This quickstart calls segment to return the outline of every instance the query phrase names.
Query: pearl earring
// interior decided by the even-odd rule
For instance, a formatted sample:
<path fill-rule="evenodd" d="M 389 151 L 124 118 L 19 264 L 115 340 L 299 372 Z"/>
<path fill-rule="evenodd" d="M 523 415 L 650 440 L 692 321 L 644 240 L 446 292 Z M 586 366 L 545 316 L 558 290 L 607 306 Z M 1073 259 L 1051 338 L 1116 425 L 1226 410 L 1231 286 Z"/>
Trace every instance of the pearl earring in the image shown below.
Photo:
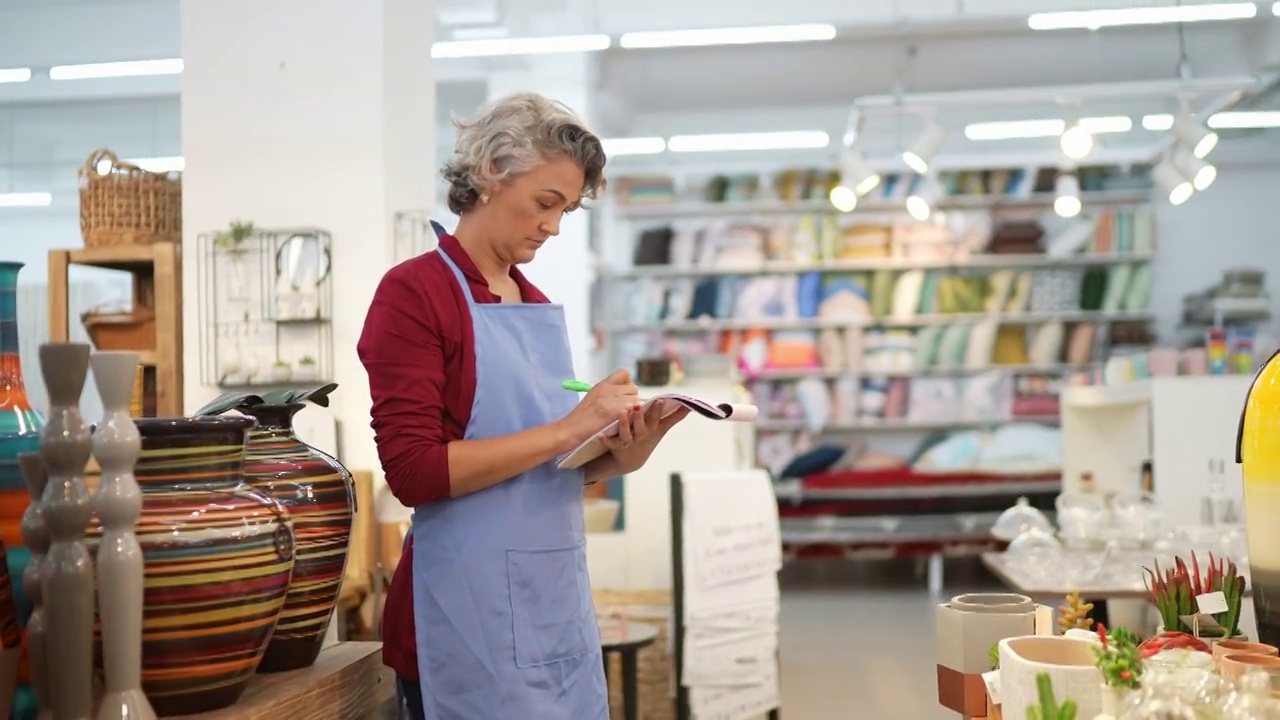
<path fill-rule="evenodd" d="M 489 201 L 489 195 L 487 194 L 483 194 L 480 198 L 482 204 L 487 204 Z"/>

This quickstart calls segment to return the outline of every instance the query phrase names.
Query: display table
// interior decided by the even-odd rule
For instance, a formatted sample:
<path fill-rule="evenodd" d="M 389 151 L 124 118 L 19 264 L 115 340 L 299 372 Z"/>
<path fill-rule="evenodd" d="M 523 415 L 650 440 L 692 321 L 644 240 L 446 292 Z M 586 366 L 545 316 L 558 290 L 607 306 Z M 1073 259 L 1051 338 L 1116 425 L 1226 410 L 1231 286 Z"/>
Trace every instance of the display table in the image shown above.
<path fill-rule="evenodd" d="M 606 683 L 609 677 L 609 659 L 612 654 L 620 654 L 623 686 L 624 714 L 625 720 L 638 720 L 639 715 L 637 654 L 642 649 L 654 643 L 659 635 L 659 628 L 643 623 L 627 622 L 621 625 L 601 626 L 601 637 Z"/>
<path fill-rule="evenodd" d="M 376 642 L 341 642 L 324 649 L 313 667 L 289 672 L 256 675 L 237 705 L 221 710 L 179 717 L 186 720 L 342 720 L 362 720 L 370 716 L 371 711 L 395 697 L 395 684 L 393 672 L 382 663 L 381 654 L 382 643 Z"/>

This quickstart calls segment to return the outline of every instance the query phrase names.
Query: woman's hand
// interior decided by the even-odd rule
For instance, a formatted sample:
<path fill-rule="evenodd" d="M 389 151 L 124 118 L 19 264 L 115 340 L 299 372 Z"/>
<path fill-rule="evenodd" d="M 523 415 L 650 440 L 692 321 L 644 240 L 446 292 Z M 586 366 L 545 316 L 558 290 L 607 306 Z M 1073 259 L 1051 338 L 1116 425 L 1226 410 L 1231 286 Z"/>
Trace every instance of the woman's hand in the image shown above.
<path fill-rule="evenodd" d="M 559 422 L 569 437 L 568 449 L 572 449 L 615 420 L 620 421 L 620 425 L 628 425 L 634 410 L 640 407 L 638 389 L 631 381 L 630 373 L 626 370 L 618 370 L 596 385 L 585 394 L 577 406 Z"/>
<path fill-rule="evenodd" d="M 689 409 L 681 405 L 669 415 L 663 416 L 667 401 L 654 402 L 647 410 L 636 409 L 631 412 L 627 422 L 620 422 L 618 435 L 601 439 L 611 453 L 605 457 L 610 461 L 609 466 L 592 469 L 615 476 L 627 474 L 636 471 L 646 463 L 653 451 L 669 430 L 689 415 Z"/>

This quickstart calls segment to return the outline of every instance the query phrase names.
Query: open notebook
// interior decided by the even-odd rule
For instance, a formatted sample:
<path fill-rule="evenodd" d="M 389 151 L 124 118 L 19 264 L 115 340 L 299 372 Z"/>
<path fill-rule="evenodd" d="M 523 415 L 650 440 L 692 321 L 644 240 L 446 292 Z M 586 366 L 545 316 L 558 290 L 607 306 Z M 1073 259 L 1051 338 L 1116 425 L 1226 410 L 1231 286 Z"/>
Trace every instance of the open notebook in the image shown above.
<path fill-rule="evenodd" d="M 707 419 L 719 421 L 752 422 L 757 419 L 758 411 L 757 406 L 745 404 L 713 403 L 695 397 L 674 393 L 665 393 L 646 400 L 643 407 L 647 410 L 654 402 L 661 400 L 674 401 L 663 411 L 663 418 L 677 411 L 678 403 L 687 407 L 693 412 Z M 556 466 L 561 469 L 576 469 L 609 451 L 600 439 L 616 436 L 619 430 L 619 421 L 614 421 L 594 435 L 560 460 Z"/>

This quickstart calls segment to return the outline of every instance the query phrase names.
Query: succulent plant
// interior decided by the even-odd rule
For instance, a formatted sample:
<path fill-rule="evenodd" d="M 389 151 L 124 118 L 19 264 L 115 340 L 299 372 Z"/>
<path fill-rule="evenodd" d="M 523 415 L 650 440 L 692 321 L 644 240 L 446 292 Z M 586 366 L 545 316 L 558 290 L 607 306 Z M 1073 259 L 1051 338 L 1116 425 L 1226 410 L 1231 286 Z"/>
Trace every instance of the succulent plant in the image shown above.
<path fill-rule="evenodd" d="M 216 416 L 231 410 L 260 405 L 291 405 L 297 403 L 310 402 L 323 407 L 329 407 L 329 396 L 338 386 L 335 382 L 316 387 L 273 390 L 259 394 L 233 391 L 224 393 L 197 411 L 195 415 L 199 417 Z"/>
<path fill-rule="evenodd" d="M 1094 608 L 1093 603 L 1084 602 L 1078 592 L 1073 592 L 1066 596 L 1065 604 L 1058 607 L 1060 616 L 1056 622 L 1064 631 L 1072 629 L 1082 629 L 1091 630 L 1095 621 L 1089 616 Z"/>
<path fill-rule="evenodd" d="M 1190 569 L 1181 557 L 1176 558 L 1174 567 L 1162 571 L 1157 562 L 1154 570 L 1144 568 L 1150 600 L 1160 613 L 1163 627 L 1167 630 L 1191 629 L 1180 619 L 1197 613 L 1196 598 L 1203 594 L 1222 591 L 1228 610 L 1212 616 L 1215 623 L 1224 628 L 1226 638 L 1240 634 L 1238 625 L 1245 587 L 1245 580 L 1234 563 L 1225 559 L 1216 559 L 1211 553 L 1202 577 L 1198 558 L 1192 552 Z"/>
<path fill-rule="evenodd" d="M 1110 687 L 1125 688 L 1139 688 L 1143 669 L 1141 652 L 1136 637 L 1130 632 L 1121 628 L 1109 633 L 1100 622 L 1097 630 L 1101 645 L 1094 648 L 1095 662 L 1103 677 L 1104 684 Z"/>
<path fill-rule="evenodd" d="M 1036 678 L 1039 706 L 1028 707 L 1026 712 L 1027 720 L 1075 720 L 1078 708 L 1075 700 L 1065 699 L 1059 706 L 1055 697 L 1050 676 L 1046 673 L 1039 673 Z"/>

